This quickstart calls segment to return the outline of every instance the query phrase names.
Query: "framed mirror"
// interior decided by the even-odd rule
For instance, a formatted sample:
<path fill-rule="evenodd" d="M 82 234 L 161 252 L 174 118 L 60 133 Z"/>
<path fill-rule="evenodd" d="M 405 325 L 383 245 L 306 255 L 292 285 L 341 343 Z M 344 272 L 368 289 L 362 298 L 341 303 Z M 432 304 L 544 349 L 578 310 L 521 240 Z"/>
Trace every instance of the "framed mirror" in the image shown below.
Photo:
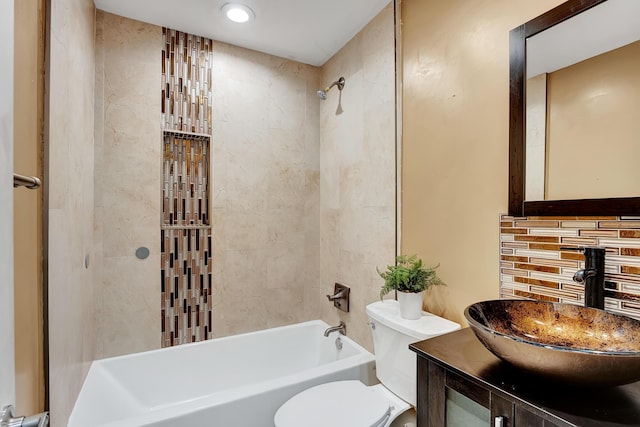
<path fill-rule="evenodd" d="M 640 215 L 640 152 L 640 3 L 636 0 L 571 0 L 510 31 L 510 79 L 509 214 L 515 216 Z"/>

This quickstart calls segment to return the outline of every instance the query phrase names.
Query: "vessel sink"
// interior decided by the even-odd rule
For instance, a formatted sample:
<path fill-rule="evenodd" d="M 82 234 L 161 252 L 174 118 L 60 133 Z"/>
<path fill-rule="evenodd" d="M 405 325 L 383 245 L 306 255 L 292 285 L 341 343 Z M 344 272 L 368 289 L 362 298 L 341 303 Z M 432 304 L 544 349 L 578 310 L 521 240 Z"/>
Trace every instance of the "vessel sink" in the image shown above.
<path fill-rule="evenodd" d="M 477 337 L 487 349 L 501 359 L 531 374 L 540 375 L 553 380 L 577 385 L 606 386 L 620 385 L 640 380 L 640 321 L 594 308 L 589 308 L 568 304 L 537 301 L 511 300 L 493 300 L 473 304 L 465 309 L 465 317 Z"/>

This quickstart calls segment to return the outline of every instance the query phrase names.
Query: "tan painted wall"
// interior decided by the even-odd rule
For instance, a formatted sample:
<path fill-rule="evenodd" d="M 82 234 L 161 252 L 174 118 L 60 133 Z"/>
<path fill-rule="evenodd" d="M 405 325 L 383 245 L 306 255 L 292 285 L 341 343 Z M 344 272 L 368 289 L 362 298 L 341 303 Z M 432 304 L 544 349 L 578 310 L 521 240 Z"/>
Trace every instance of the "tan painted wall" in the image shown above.
<path fill-rule="evenodd" d="M 563 2 L 559 0 L 532 1 L 524 0 L 481 0 L 473 1 L 407 0 L 402 3 L 403 31 L 403 87 L 402 253 L 418 253 L 427 263 L 441 263 L 439 274 L 449 287 L 435 289 L 428 298 L 427 308 L 463 324 L 463 308 L 474 302 L 498 297 L 499 286 L 498 261 L 498 236 L 499 213 L 507 210 L 509 73 L 509 30 Z"/>
<path fill-rule="evenodd" d="M 640 169 L 636 163 L 640 153 L 638 138 L 640 130 L 640 42 L 639 41 L 549 74 L 548 85 L 547 143 L 548 147 L 547 198 L 552 199 L 615 197 L 630 197 L 640 193 Z"/>
<path fill-rule="evenodd" d="M 42 262 L 42 189 L 36 190 L 19 188 L 14 190 L 14 267 L 16 402 L 16 413 L 23 414 L 37 413 L 44 410 L 43 323 Z M 42 177 L 42 166 L 43 144 L 42 138 L 44 111 L 44 2 L 40 0 L 15 1 L 14 98 L 14 171 L 24 175 Z"/>

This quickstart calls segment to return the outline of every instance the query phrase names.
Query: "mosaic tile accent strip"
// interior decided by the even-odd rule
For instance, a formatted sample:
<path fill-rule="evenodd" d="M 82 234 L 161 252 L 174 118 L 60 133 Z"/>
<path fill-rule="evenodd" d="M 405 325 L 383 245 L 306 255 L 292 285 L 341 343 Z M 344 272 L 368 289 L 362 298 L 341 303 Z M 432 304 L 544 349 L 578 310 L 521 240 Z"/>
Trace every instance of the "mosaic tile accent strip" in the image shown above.
<path fill-rule="evenodd" d="M 162 343 L 163 347 L 204 340 L 211 338 L 212 326 L 212 306 L 211 295 L 212 289 L 211 228 L 209 224 L 209 146 L 210 137 L 205 136 L 193 136 L 183 133 L 169 132 L 165 131 L 163 138 L 163 212 L 161 228 L 161 296 L 162 300 L 161 317 Z"/>
<path fill-rule="evenodd" d="M 162 130 L 174 130 L 211 135 L 212 111 L 211 103 L 212 95 L 212 70 L 213 44 L 212 40 L 163 27 L 162 74 L 162 95 L 161 114 Z"/>
<path fill-rule="evenodd" d="M 580 246 L 601 246 L 606 248 L 605 265 L 605 310 L 640 319 L 640 217 L 514 217 L 502 215 L 500 219 L 500 299 L 533 299 L 582 305 L 584 301 L 584 288 L 571 280 L 575 271 L 585 267 L 582 254 L 565 250 L 563 248 L 576 248 Z"/>
<path fill-rule="evenodd" d="M 163 175 L 162 180 L 163 214 L 161 222 L 161 326 L 163 347 L 204 340 L 212 338 L 212 282 L 211 231 L 209 213 L 209 163 L 212 107 L 211 102 L 213 41 L 163 27 L 161 107 L 161 126 L 163 130 Z"/>
<path fill-rule="evenodd" d="M 205 340 L 211 338 L 212 324 L 212 302 L 211 298 L 212 288 L 211 228 L 195 229 L 161 229 L 161 293 L 162 297 L 161 314 L 162 347 Z"/>
<path fill-rule="evenodd" d="M 163 209 L 162 226 L 198 226 L 209 225 L 209 187 L 208 183 L 209 167 L 209 137 L 195 136 L 174 133 L 165 131 L 163 139 Z"/>

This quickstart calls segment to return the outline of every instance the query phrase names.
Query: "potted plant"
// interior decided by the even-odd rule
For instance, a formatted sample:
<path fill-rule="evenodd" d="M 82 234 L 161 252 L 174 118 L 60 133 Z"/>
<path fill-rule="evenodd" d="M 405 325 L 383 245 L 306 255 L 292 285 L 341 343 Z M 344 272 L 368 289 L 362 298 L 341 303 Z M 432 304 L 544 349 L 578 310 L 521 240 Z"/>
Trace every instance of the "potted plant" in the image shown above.
<path fill-rule="evenodd" d="M 393 290 L 398 291 L 398 299 L 401 317 L 412 320 L 419 319 L 422 314 L 423 291 L 433 286 L 445 285 L 437 275 L 435 271 L 439 265 L 432 267 L 425 267 L 421 259 L 414 255 L 409 256 L 405 255 L 400 255 L 396 257 L 396 264 L 387 266 L 387 270 L 382 272 L 377 269 L 378 273 L 384 280 L 384 284 L 381 288 L 380 293 L 381 300 L 387 294 Z"/>

